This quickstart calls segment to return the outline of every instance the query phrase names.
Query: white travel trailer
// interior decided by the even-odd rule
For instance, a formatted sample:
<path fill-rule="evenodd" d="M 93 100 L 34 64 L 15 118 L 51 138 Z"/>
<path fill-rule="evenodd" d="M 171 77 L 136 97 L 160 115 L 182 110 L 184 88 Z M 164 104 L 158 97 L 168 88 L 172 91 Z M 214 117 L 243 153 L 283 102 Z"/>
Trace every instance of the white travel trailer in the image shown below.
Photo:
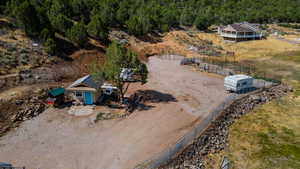
<path fill-rule="evenodd" d="M 246 75 L 232 75 L 234 76 L 229 76 L 225 77 L 224 82 L 224 86 L 227 91 L 236 92 L 240 92 L 240 91 L 249 89 L 253 88 L 253 80 L 255 80 L 251 77 Z"/>

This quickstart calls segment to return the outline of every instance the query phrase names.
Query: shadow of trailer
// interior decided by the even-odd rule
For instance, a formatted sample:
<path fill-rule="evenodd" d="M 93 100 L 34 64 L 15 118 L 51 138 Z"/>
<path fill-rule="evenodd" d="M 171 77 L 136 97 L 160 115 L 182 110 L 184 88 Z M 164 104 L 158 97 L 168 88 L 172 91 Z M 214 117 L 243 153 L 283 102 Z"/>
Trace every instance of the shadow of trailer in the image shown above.
<path fill-rule="evenodd" d="M 8 163 L 0 162 L 0 169 L 25 169 L 25 167 L 13 167 L 13 165 Z"/>

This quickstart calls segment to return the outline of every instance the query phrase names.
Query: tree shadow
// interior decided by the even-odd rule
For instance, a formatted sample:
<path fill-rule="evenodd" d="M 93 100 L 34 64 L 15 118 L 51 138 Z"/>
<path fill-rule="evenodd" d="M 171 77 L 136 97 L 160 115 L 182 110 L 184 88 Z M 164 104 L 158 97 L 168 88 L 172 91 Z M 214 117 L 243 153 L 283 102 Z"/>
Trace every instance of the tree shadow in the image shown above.
<path fill-rule="evenodd" d="M 56 37 L 57 48 L 57 52 L 58 56 L 60 56 L 63 60 L 67 61 L 71 61 L 74 60 L 70 57 L 68 57 L 76 51 L 80 49 L 72 43 L 62 38 Z"/>
<path fill-rule="evenodd" d="M 84 49 L 89 50 L 96 50 L 100 52 L 104 53 L 107 51 L 102 47 L 100 47 L 95 45 L 91 43 L 87 43 L 85 47 L 84 48 Z M 106 45 L 105 43 L 103 46 Z"/>
<path fill-rule="evenodd" d="M 173 102 L 177 102 L 177 99 L 172 95 L 167 93 L 163 93 L 159 91 L 153 90 L 138 90 L 135 94 L 142 97 L 143 102 L 154 103 L 164 103 Z"/>
<path fill-rule="evenodd" d="M 128 101 L 129 101 L 129 112 L 133 112 L 135 109 L 141 111 L 145 110 L 149 110 L 155 107 L 154 105 L 150 105 L 149 103 L 162 103 L 177 102 L 177 99 L 170 94 L 166 93 L 164 93 L 154 90 L 138 90 L 132 95 L 130 97 Z"/>
<path fill-rule="evenodd" d="M 144 42 L 148 42 L 152 44 L 158 43 L 162 42 L 162 36 L 157 32 L 152 32 L 147 34 L 146 35 L 138 36 L 137 35 L 137 39 L 138 39 Z"/>

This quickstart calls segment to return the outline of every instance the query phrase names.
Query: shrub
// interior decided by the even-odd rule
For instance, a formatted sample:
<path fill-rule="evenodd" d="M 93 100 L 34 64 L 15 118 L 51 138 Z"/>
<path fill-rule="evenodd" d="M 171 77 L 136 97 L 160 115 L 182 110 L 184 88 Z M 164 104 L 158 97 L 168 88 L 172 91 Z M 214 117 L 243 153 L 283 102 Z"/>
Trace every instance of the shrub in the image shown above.
<path fill-rule="evenodd" d="M 56 45 L 55 41 L 51 38 L 48 38 L 44 44 L 45 50 L 48 54 L 53 55 L 56 53 Z"/>

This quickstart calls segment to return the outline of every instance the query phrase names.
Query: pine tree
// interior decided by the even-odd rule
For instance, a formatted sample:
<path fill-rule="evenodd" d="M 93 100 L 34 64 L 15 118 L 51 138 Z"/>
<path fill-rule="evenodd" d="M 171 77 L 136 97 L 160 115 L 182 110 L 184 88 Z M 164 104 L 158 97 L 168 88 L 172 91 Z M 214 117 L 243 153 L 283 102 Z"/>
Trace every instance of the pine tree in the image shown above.
<path fill-rule="evenodd" d="M 87 27 L 89 28 L 87 30 L 89 35 L 95 38 L 105 41 L 107 41 L 108 37 L 108 30 L 106 26 L 104 24 L 100 16 L 98 15 L 94 15 L 91 20 Z"/>
<path fill-rule="evenodd" d="M 84 47 L 88 41 L 88 38 L 86 26 L 84 25 L 83 21 L 79 21 L 81 22 L 74 24 L 72 28 L 67 31 L 67 37 L 72 41 L 79 45 L 79 46 Z"/>

